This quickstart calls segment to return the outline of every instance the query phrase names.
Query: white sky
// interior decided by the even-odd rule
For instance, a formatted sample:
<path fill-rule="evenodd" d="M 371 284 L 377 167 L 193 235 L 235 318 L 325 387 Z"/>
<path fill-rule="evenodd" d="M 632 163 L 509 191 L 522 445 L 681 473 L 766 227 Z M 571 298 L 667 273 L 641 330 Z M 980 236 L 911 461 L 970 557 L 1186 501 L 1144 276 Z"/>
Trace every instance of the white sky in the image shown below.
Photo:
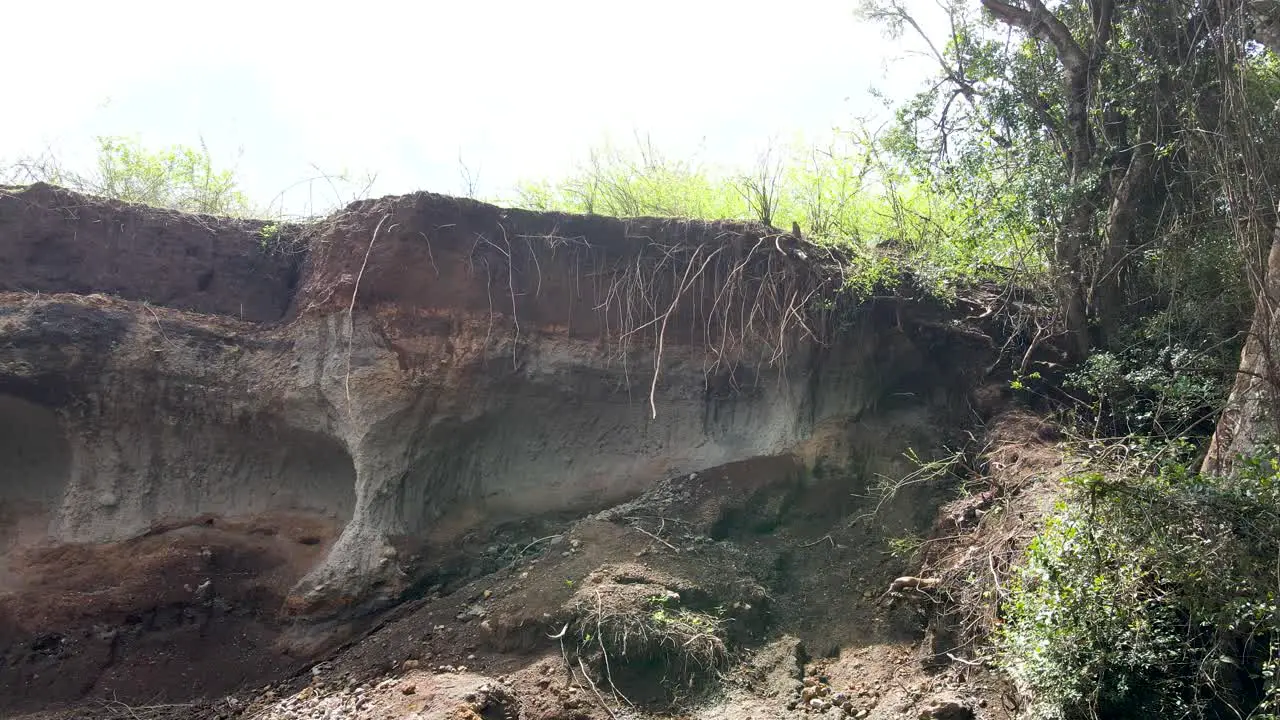
<path fill-rule="evenodd" d="M 638 131 L 669 155 L 697 153 L 710 164 L 749 164 L 770 141 L 829 137 L 830 129 L 878 110 L 867 91 L 872 85 L 899 96 L 916 89 L 930 66 L 854 18 L 855 0 L 650 0 L 641 3 L 612 0 L 368 0 L 344 3 L 228 0 L 215 3 L 79 0 L 56 3 L 8 3 L 0 30 L 7 70 L 0 111 L 0 162 L 50 150 L 73 166 L 88 161 L 94 135 L 131 135 L 149 146 L 205 141 L 218 159 L 235 164 L 249 193 L 261 203 L 321 171 L 377 172 L 375 195 L 423 190 L 458 194 L 462 188 L 459 157 L 478 175 L 481 196 L 505 196 L 518 180 L 560 176 L 605 138 L 627 143 Z M 285 205 L 298 211 L 307 201 L 305 184 L 289 192 Z"/>

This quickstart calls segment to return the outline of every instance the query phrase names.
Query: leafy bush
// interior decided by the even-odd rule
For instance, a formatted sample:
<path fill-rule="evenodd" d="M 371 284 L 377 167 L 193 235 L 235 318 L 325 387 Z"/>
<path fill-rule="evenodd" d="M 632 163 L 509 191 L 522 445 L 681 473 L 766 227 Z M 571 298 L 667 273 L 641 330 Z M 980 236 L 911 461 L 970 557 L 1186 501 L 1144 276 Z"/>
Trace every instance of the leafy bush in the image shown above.
<path fill-rule="evenodd" d="M 131 139 L 116 137 L 98 137 L 96 167 L 88 173 L 79 173 L 71 170 L 53 157 L 27 159 L 14 164 L 6 174 L 8 181 L 20 183 L 46 182 L 81 192 L 122 201 L 190 212 L 229 216 L 243 216 L 251 213 L 251 204 L 240 188 L 233 171 L 217 168 L 206 146 L 202 142 L 199 147 L 173 146 L 156 150 L 150 149 Z"/>
<path fill-rule="evenodd" d="M 1094 474 L 1069 479 L 1072 489 L 1028 550 L 1026 565 L 1017 572 L 1003 608 L 1004 623 L 997 639 L 1000 664 L 1032 700 L 1033 718 L 1096 718 L 1273 717 L 1278 707 L 1276 642 L 1280 642 L 1280 533 L 1280 460 L 1254 458 L 1236 478 L 1195 476 L 1182 466 L 1169 464 L 1159 475 L 1121 484 Z"/>
<path fill-rule="evenodd" d="M 1017 205 L 1012 195 L 973 201 L 919 180 L 886 151 L 880 138 L 864 131 L 838 133 L 826 146 L 796 146 L 787 152 L 766 152 L 752 168 L 719 170 L 693 161 L 672 161 L 646 141 L 631 151 L 609 145 L 591 151 L 588 161 L 560 182 L 525 182 L 511 203 L 528 209 L 619 216 L 656 216 L 764 222 L 785 230 L 799 224 L 807 240 L 851 248 L 861 255 L 852 283 L 858 291 L 887 283 L 891 275 L 907 266 L 929 287 L 945 295 L 958 283 L 1007 273 L 1009 267 L 1044 271 L 1044 260 L 1025 248 L 1021 236 L 1005 232 L 991 208 Z"/>
<path fill-rule="evenodd" d="M 1066 378 L 1065 387 L 1082 391 L 1087 397 L 1088 407 L 1077 408 L 1076 419 L 1082 424 L 1092 426 L 1093 435 L 1109 437 L 1134 436 L 1162 438 L 1190 437 L 1202 440 L 1212 432 L 1213 421 L 1226 396 L 1233 368 L 1225 363 L 1225 358 L 1191 350 L 1181 345 L 1163 346 L 1142 343 L 1122 352 L 1096 352 Z"/>

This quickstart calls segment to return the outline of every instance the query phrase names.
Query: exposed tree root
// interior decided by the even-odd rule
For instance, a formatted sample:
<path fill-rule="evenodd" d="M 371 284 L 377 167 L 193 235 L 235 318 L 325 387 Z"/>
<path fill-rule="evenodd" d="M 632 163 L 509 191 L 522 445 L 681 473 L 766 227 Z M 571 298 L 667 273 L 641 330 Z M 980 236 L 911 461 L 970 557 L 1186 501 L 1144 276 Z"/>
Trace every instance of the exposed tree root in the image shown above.
<path fill-rule="evenodd" d="M 549 262 L 558 262 L 572 274 L 570 307 L 588 295 L 604 342 L 612 347 L 630 386 L 630 366 L 637 350 L 653 353 L 648 396 L 650 416 L 656 418 L 659 386 L 673 332 L 678 332 L 682 344 L 701 343 L 704 353 L 703 371 L 709 387 L 714 373 L 723 372 L 736 390 L 735 371 L 744 360 L 755 367 L 776 366 L 782 373 L 789 355 L 801 340 L 821 344 L 825 339 L 824 319 L 843 283 L 844 259 L 833 251 L 813 247 L 793 237 L 762 229 L 759 235 L 748 234 L 738 226 L 670 221 L 653 232 L 627 236 L 633 245 L 620 254 L 615 246 L 609 254 L 580 238 L 557 235 L 511 235 L 500 224 L 498 241 L 478 234 L 467 263 L 474 269 L 477 260 L 484 264 L 490 282 L 506 274 L 505 293 L 510 299 L 513 354 L 523 337 L 519 315 L 524 297 L 539 298 Z M 491 304 L 490 315 L 499 314 Z"/>

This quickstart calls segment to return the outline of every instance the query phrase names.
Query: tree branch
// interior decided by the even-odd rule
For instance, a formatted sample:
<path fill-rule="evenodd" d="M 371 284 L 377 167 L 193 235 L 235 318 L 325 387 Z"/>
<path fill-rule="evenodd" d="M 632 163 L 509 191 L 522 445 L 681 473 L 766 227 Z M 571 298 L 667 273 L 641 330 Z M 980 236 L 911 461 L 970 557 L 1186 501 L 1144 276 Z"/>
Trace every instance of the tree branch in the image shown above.
<path fill-rule="evenodd" d="M 1113 27 L 1114 5 L 1113 0 L 1090 0 L 1089 4 L 1091 12 L 1094 30 L 1094 40 L 1091 47 L 1090 60 L 1097 61 L 1100 52 L 1109 42 Z"/>
<path fill-rule="evenodd" d="M 942 52 L 910 13 L 899 2 L 895 0 L 882 7 L 868 8 L 867 14 L 874 19 L 879 19 L 891 24 L 895 21 L 909 25 L 916 34 L 925 44 L 947 79 L 958 87 L 960 93 L 973 105 L 977 91 L 973 84 L 965 77 L 963 66 L 953 67 Z M 952 24 L 952 35 L 955 40 L 954 18 Z"/>
<path fill-rule="evenodd" d="M 1064 67 L 1070 72 L 1079 72 L 1088 67 L 1089 59 L 1066 25 L 1048 10 L 1041 0 L 1025 0 L 1027 8 L 1019 7 L 1000 0 L 981 0 L 983 6 L 1000 21 L 1020 28 L 1034 36 L 1051 43 L 1057 50 Z"/>

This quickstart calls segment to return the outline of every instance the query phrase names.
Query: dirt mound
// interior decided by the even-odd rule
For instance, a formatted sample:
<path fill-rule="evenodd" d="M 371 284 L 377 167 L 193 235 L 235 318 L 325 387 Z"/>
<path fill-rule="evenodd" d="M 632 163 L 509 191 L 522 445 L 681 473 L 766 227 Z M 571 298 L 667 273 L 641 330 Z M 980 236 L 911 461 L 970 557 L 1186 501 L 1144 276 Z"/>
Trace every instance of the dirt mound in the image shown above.
<path fill-rule="evenodd" d="M 760 634 L 766 612 L 764 589 L 745 577 L 737 583 L 732 596 L 715 595 L 691 581 L 662 573 L 636 562 L 604 566 L 588 575 L 565 608 L 571 619 L 564 627 L 582 671 L 596 686 L 607 686 L 632 703 L 664 706 L 677 702 L 683 690 L 727 667 L 738 639 L 749 639 Z"/>

